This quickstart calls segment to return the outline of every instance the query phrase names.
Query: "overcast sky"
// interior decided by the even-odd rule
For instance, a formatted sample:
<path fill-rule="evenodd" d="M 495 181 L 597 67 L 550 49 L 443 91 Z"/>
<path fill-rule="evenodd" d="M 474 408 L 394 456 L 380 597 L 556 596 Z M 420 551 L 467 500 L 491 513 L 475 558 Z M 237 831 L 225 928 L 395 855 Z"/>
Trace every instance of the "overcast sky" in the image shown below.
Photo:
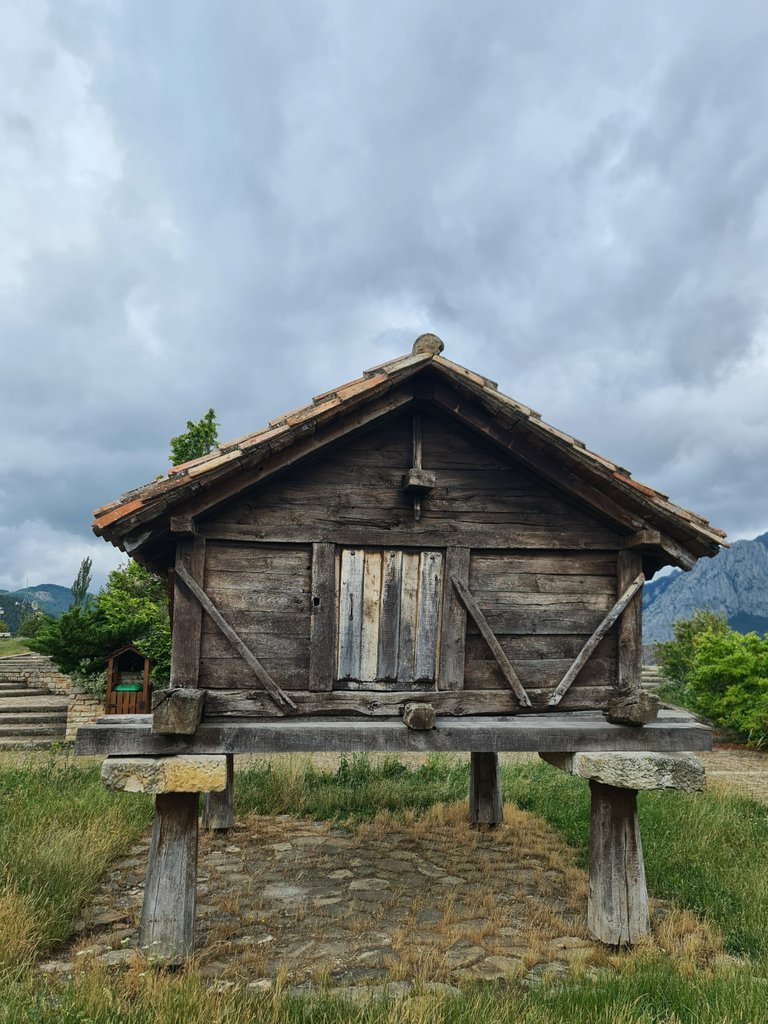
<path fill-rule="evenodd" d="M 83 556 L 93 556 L 98 586 L 120 555 L 89 532 L 92 509 L 166 470 L 169 438 L 214 406 L 223 440 L 247 432 L 381 360 L 409 351 L 415 336 L 429 329 L 444 338 L 447 356 L 499 381 L 499 387 L 738 538 L 768 530 L 768 14 L 765 0 L 655 0 L 634 4 L 605 1 L 309 0 L 202 2 L 191 0 L 13 0 L 0 5 L 0 422 L 0 589 L 47 582 L 69 585 Z"/>

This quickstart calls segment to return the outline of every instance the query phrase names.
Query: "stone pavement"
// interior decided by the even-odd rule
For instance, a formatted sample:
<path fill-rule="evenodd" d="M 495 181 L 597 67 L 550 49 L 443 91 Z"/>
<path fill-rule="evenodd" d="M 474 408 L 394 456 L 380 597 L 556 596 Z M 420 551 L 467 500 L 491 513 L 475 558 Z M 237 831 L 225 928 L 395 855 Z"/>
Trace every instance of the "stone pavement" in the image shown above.
<path fill-rule="evenodd" d="M 530 983 L 546 974 L 565 974 L 573 963 L 588 965 L 605 962 L 605 950 L 585 938 L 586 876 L 573 862 L 573 854 L 540 819 L 508 805 L 505 826 L 491 833 L 468 828 L 465 804 L 436 809 L 408 825 L 385 819 L 350 830 L 289 818 L 247 817 L 226 835 L 204 834 L 201 839 L 198 894 L 198 968 L 216 986 L 239 984 L 268 990 L 279 979 L 299 990 L 323 982 L 344 986 L 416 980 L 450 984 L 468 979 L 525 979 Z M 148 845 L 144 839 L 111 872 L 84 919 L 77 924 L 78 941 L 43 969 L 66 973 L 82 958 L 96 957 L 108 966 L 137 961 L 138 926 Z"/>

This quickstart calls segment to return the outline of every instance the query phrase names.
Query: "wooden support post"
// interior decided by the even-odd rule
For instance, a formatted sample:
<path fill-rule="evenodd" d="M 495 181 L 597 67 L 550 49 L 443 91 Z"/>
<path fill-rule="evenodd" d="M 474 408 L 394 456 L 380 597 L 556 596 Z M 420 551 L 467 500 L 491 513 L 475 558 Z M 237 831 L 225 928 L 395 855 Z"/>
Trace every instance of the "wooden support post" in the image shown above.
<path fill-rule="evenodd" d="M 496 827 L 503 822 L 503 810 L 498 755 L 493 752 L 472 752 L 470 770 L 469 814 L 470 825 Z"/>
<path fill-rule="evenodd" d="M 613 946 L 628 946 L 651 932 L 644 864 L 637 812 L 637 790 L 614 787 L 590 780 L 591 805 L 589 869 L 588 925 L 589 933 L 600 942 Z"/>
<path fill-rule="evenodd" d="M 234 755 L 226 754 L 226 789 L 220 792 L 209 792 L 204 795 L 202 826 L 203 830 L 213 830 L 222 831 L 234 827 L 233 799 L 234 779 Z"/>
<path fill-rule="evenodd" d="M 191 954 L 194 947 L 198 838 L 198 793 L 165 793 L 156 795 L 155 811 L 140 928 L 140 945 L 148 957 L 158 957 L 176 962 Z"/>

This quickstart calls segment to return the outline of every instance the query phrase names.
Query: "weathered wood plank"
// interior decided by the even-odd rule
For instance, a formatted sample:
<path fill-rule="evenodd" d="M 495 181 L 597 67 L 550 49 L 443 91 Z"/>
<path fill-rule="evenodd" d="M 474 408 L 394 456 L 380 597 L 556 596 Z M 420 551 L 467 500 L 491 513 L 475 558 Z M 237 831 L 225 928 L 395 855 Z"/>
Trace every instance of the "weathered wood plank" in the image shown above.
<path fill-rule="evenodd" d="M 419 570 L 419 586 L 415 651 L 415 679 L 433 681 L 436 676 L 436 663 L 439 635 L 440 610 L 443 581 L 443 558 L 441 552 L 426 551 L 420 553 Z"/>
<path fill-rule="evenodd" d="M 206 541 L 200 537 L 179 540 L 176 550 L 176 565 L 174 577 L 173 621 L 170 684 L 174 688 L 193 688 L 198 687 L 202 621 L 202 609 L 192 595 L 179 584 L 179 570 L 184 569 L 195 581 L 203 581 L 206 556 Z"/>
<path fill-rule="evenodd" d="M 208 546 L 206 562 L 206 586 L 218 575 L 225 579 L 232 574 L 236 576 L 248 576 L 254 573 L 258 574 L 271 573 L 300 575 L 307 579 L 311 564 L 311 549 L 307 546 L 288 546 L 257 543 L 213 542 Z"/>
<path fill-rule="evenodd" d="M 591 800 L 589 868 L 588 927 L 590 934 L 600 942 L 613 946 L 630 945 L 651 933 L 644 863 L 637 811 L 637 791 L 628 789 L 621 789 L 590 780 Z"/>
<path fill-rule="evenodd" d="M 531 688 L 549 689 L 549 695 L 562 678 L 574 659 L 561 658 L 548 660 L 527 660 L 513 657 L 509 657 L 510 663 L 530 695 Z M 468 690 L 475 689 L 502 688 L 507 685 L 495 660 L 492 657 L 484 660 L 466 662 L 464 672 L 464 688 Z M 596 686 L 611 690 L 615 688 L 616 672 L 615 662 L 608 659 L 597 659 L 591 658 L 570 689 Z"/>
<path fill-rule="evenodd" d="M 453 586 L 444 584 L 441 623 L 440 657 L 438 687 L 442 690 L 460 690 L 464 687 L 465 670 L 466 611 Z M 457 577 L 466 587 L 470 570 L 470 552 L 468 548 L 449 547 L 446 552 L 444 576 L 447 581 Z"/>
<path fill-rule="evenodd" d="M 469 615 L 471 616 L 494 656 L 505 679 L 523 706 L 530 706 L 530 700 L 524 688 L 472 594 L 458 577 L 452 577 L 452 582 Z"/>
<path fill-rule="evenodd" d="M 363 605 L 361 631 L 360 681 L 372 681 L 377 679 L 380 623 L 382 580 L 382 553 L 378 551 L 365 551 L 363 582 Z"/>
<path fill-rule="evenodd" d="M 155 799 L 155 816 L 152 830 L 140 928 L 139 944 L 148 956 L 174 960 L 181 959 L 192 953 L 194 948 L 198 838 L 198 793 L 170 793 L 157 795 Z"/>
<path fill-rule="evenodd" d="M 402 576 L 402 552 L 390 550 L 384 552 L 383 559 L 380 627 L 378 642 L 378 655 L 377 678 L 382 681 L 394 682 L 398 676 L 398 662 L 400 631 L 400 607 Z"/>
<path fill-rule="evenodd" d="M 272 679 L 255 656 L 235 631 L 227 622 L 210 599 L 194 580 L 183 565 L 179 564 L 176 570 L 176 578 L 183 583 L 200 604 L 203 609 L 216 624 L 235 649 L 252 670 L 262 685 L 278 706 L 287 709 L 295 709 L 293 702 Z"/>
<path fill-rule="evenodd" d="M 562 577 L 576 576 L 579 583 L 587 576 L 599 576 L 610 580 L 611 587 L 615 587 L 616 563 L 617 554 L 589 551 L 535 552 L 515 550 L 495 551 L 484 551 L 473 552 L 470 574 L 470 586 L 493 590 L 502 588 L 494 584 L 498 576 L 504 581 L 508 574 L 517 582 L 519 578 L 528 575 L 543 578 L 551 576 L 557 581 Z M 564 586 L 568 584 L 568 579 L 563 579 Z M 585 585 L 589 586 L 591 581 L 585 581 Z"/>
<path fill-rule="evenodd" d="M 234 787 L 234 755 L 226 754 L 226 770 L 227 776 L 226 789 L 221 792 L 205 793 L 203 802 L 202 829 L 209 831 L 224 831 L 233 827 L 235 823 L 233 807 Z"/>
<path fill-rule="evenodd" d="M 363 609 L 363 583 L 365 554 L 362 549 L 346 549 L 341 552 L 341 568 L 338 617 L 339 625 L 338 662 L 337 674 L 339 678 L 348 678 L 359 679 L 361 667 L 361 640 Z"/>
<path fill-rule="evenodd" d="M 497 638 L 510 662 L 534 660 L 568 659 L 568 665 L 564 667 L 563 672 L 571 664 L 589 638 L 590 632 L 567 634 L 550 633 L 546 634 L 519 634 L 512 632 L 505 634 L 498 632 Z M 467 662 L 487 660 L 493 656 L 475 626 L 469 622 L 466 641 L 466 656 Z M 614 632 L 609 632 L 600 643 L 593 654 L 593 658 L 609 660 L 613 663 L 615 674 L 616 652 L 616 638 Z"/>
<path fill-rule="evenodd" d="M 335 546 L 331 544 L 317 544 L 313 546 L 312 563 L 312 608 L 310 624 L 310 644 L 309 689 L 315 691 L 331 691 L 335 674 L 337 633 L 336 576 L 336 561 Z"/>
<path fill-rule="evenodd" d="M 630 750 L 691 751 L 711 749 L 711 731 L 686 713 L 662 711 L 658 719 L 641 729 L 608 723 L 600 712 L 558 712 L 510 716 L 438 717 L 437 729 L 419 733 L 408 729 L 396 718 L 322 719 L 295 716 L 271 719 L 204 720 L 194 737 L 165 737 L 152 735 L 149 716 L 107 716 L 99 723 L 79 729 L 76 745 L 77 754 L 118 754 L 131 755 L 185 753 L 259 753 L 341 751 L 419 752 L 458 751 L 590 751 Z M 430 703 L 443 697 L 441 693 L 430 693 Z"/>
<path fill-rule="evenodd" d="M 641 572 L 623 592 L 613 607 L 602 620 L 548 701 L 551 706 L 557 705 L 599 643 L 616 621 L 632 599 L 640 590 L 644 581 L 644 577 Z"/>
<path fill-rule="evenodd" d="M 494 752 L 472 752 L 470 764 L 469 819 L 471 825 L 494 828 L 503 823 L 503 805 L 498 754 Z"/>
<path fill-rule="evenodd" d="M 402 557 L 400 621 L 399 631 L 398 682 L 409 683 L 416 681 L 416 645 L 418 622 L 418 596 L 420 575 L 419 568 L 419 554 L 414 552 L 404 552 Z"/>
<path fill-rule="evenodd" d="M 617 620 L 618 664 L 617 690 L 621 695 L 640 690 L 642 669 L 642 584 Z M 628 551 L 619 552 L 617 562 L 617 588 L 619 594 L 623 593 L 635 578 L 643 577 L 642 566 L 642 557 L 638 552 Z"/>
<path fill-rule="evenodd" d="M 201 664 L 200 685 L 206 689 L 249 690 L 254 689 L 254 679 L 252 671 L 239 657 L 222 659 L 204 659 Z M 260 656 L 260 660 L 265 669 L 280 687 L 286 691 L 305 690 L 309 689 L 309 655 L 307 651 L 306 656 L 298 661 Z M 272 698 L 267 698 L 270 704 Z"/>

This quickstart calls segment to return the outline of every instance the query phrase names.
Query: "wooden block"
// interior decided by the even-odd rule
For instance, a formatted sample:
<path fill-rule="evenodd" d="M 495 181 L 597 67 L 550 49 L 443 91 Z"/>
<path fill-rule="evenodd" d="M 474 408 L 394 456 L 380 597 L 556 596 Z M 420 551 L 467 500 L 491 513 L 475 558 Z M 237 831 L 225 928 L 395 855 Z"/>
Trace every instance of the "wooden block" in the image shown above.
<path fill-rule="evenodd" d="M 190 792 L 157 795 L 156 800 L 140 928 L 139 944 L 147 956 L 179 962 L 192 953 L 194 948 L 198 840 L 198 793 Z"/>
<path fill-rule="evenodd" d="M 617 788 L 590 781 L 591 799 L 588 912 L 588 930 L 595 939 L 610 946 L 628 946 L 650 933 L 650 922 L 644 864 L 637 812 L 637 791 Z"/>
<path fill-rule="evenodd" d="M 428 493 L 435 487 L 436 481 L 436 473 L 418 468 L 411 468 L 403 477 L 402 486 L 404 491 L 410 494 L 423 495 Z"/>
<path fill-rule="evenodd" d="M 205 791 L 203 808 L 202 829 L 213 831 L 222 831 L 233 827 L 235 822 L 233 808 L 234 782 L 234 755 L 226 754 L 226 788 L 221 791 Z"/>
<path fill-rule="evenodd" d="M 493 829 L 503 822 L 503 810 L 498 755 L 493 752 L 472 752 L 470 768 L 469 813 L 470 824 L 474 826 L 485 826 Z"/>
<path fill-rule="evenodd" d="M 540 753 L 541 758 L 568 774 L 574 775 L 612 787 L 639 790 L 650 790 L 673 789 L 688 792 L 701 791 L 704 787 L 704 767 L 697 757 L 687 753 L 671 754 L 652 752 L 614 752 L 563 753 Z"/>
<path fill-rule="evenodd" d="M 101 778 L 106 788 L 117 791 L 150 793 L 154 794 L 186 792 L 216 792 L 225 790 L 227 783 L 227 767 L 225 755 L 221 754 L 176 755 L 155 757 L 109 757 L 102 763 Z"/>
<path fill-rule="evenodd" d="M 159 734 L 194 735 L 201 721 L 205 702 L 205 691 L 196 689 L 176 688 L 154 691 L 152 697 L 152 732 Z"/>
<path fill-rule="evenodd" d="M 436 712 L 434 707 L 430 703 L 414 702 L 409 702 L 404 705 L 403 710 L 403 720 L 405 725 L 410 729 L 421 731 L 430 730 L 435 727 L 436 719 Z"/>

